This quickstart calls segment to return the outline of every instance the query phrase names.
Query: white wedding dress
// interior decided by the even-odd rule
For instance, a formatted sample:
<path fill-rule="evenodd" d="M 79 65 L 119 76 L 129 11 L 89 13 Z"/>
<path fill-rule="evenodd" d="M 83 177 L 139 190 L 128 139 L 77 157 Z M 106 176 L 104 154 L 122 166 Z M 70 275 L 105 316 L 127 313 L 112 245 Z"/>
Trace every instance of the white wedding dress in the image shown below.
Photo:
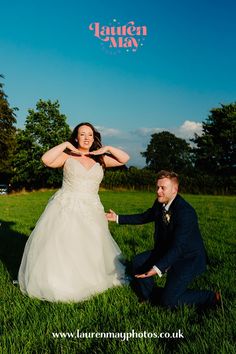
<path fill-rule="evenodd" d="M 76 159 L 69 157 L 65 162 L 62 188 L 53 195 L 36 225 L 26 244 L 18 276 L 19 285 L 22 292 L 32 297 L 50 301 L 78 301 L 86 299 L 95 294 L 103 291 L 111 287 L 127 283 L 125 276 L 125 268 L 122 262 L 121 251 L 109 232 L 108 225 L 98 193 L 99 185 L 103 177 L 103 170 L 100 163 L 96 163 L 88 170 Z"/>

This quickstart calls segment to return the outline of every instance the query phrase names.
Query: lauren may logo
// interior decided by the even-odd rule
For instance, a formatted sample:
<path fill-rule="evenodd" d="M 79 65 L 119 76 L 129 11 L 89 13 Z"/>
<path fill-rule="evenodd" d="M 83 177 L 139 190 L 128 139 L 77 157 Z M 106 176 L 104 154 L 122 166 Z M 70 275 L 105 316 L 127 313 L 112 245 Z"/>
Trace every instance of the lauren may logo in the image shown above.
<path fill-rule="evenodd" d="M 131 51 L 135 52 L 138 48 L 143 46 L 143 43 L 147 34 L 147 26 L 135 26 L 135 22 L 131 21 L 124 25 L 120 25 L 119 23 L 115 26 L 117 20 L 113 20 L 114 24 L 109 26 L 103 26 L 98 22 L 90 23 L 89 28 L 93 33 L 95 37 L 102 41 L 102 45 L 106 43 L 109 49 L 126 49 L 126 51 Z"/>

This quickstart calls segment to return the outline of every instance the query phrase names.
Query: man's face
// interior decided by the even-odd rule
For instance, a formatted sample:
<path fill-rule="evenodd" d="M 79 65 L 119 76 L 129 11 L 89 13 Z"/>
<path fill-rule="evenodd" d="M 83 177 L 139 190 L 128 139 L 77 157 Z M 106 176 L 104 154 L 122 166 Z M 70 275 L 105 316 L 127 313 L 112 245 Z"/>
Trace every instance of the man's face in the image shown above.
<path fill-rule="evenodd" d="M 173 199 L 176 195 L 178 191 L 178 186 L 176 182 L 166 177 L 158 180 L 157 181 L 157 189 L 156 187 L 157 198 L 160 203 L 168 204 L 169 201 Z"/>

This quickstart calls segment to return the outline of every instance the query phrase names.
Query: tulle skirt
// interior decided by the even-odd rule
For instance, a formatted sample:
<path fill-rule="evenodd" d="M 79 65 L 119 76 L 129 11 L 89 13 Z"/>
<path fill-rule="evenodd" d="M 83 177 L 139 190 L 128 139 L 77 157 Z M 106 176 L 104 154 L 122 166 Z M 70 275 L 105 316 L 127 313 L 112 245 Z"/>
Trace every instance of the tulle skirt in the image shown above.
<path fill-rule="evenodd" d="M 50 301 L 80 301 L 88 298 L 111 287 L 127 283 L 125 276 L 125 267 L 122 261 L 121 251 L 109 232 L 108 225 L 101 202 L 98 195 L 87 195 L 76 198 L 74 193 L 65 193 L 60 189 L 51 199 L 36 225 L 26 244 L 18 276 L 19 285 L 22 292 L 32 297 Z"/>

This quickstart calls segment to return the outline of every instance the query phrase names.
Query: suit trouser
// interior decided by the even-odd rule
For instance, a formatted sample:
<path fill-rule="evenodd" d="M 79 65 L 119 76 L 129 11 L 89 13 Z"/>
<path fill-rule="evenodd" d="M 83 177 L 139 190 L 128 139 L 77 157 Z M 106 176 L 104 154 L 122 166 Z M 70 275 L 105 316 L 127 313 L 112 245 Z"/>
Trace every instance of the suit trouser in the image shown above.
<path fill-rule="evenodd" d="M 209 306 L 213 306 L 215 295 L 213 291 L 199 290 L 193 290 L 187 289 L 188 286 L 197 275 L 194 271 L 194 263 L 192 267 L 183 267 L 178 271 L 172 267 L 168 272 L 166 282 L 164 288 L 155 289 L 153 277 L 145 278 L 134 278 L 133 285 L 138 297 L 145 300 L 149 300 L 155 303 L 172 308 L 181 305 L 188 304 L 186 305 Z M 133 274 L 140 274 L 147 271 L 142 269 L 150 258 L 151 251 L 147 251 L 140 254 L 136 255 L 133 261 Z"/>

